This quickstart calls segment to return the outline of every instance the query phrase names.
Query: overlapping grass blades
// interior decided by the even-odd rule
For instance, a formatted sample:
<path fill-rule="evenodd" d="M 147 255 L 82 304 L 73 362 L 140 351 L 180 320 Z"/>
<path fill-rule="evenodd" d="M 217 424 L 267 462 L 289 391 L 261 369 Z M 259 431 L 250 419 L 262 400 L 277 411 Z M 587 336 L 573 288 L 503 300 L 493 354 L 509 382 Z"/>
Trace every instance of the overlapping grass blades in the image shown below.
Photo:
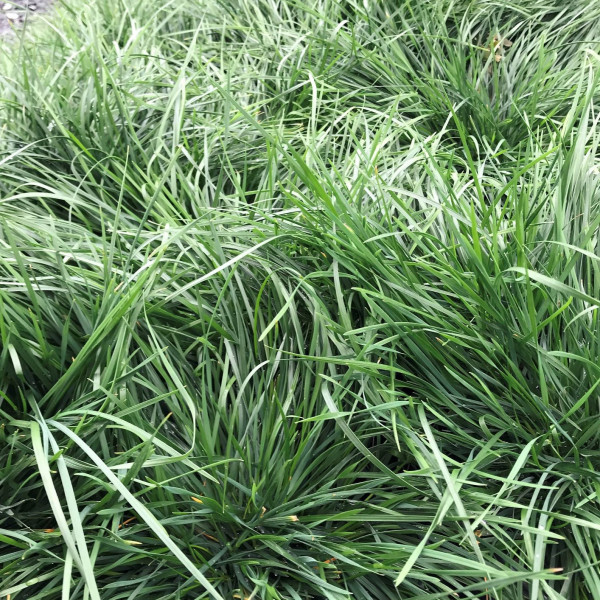
<path fill-rule="evenodd" d="M 600 597 L 598 439 L 600 362 L 598 225 L 600 218 L 598 139 L 600 2 L 384 1 L 198 0 L 97 2 L 87 7 L 65 5 L 2 57 L 0 165 L 0 597 L 39 599 L 229 598 L 362 600 L 443 598 L 587 600 Z"/>

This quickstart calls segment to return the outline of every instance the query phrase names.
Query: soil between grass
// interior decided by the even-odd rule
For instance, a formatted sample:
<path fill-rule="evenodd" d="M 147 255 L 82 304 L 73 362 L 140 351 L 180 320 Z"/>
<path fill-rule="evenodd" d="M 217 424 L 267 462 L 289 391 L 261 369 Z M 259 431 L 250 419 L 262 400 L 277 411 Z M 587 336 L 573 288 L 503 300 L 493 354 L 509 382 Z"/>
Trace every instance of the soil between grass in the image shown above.
<path fill-rule="evenodd" d="M 37 0 L 26 2 L 0 2 L 0 36 L 7 37 L 13 36 L 18 30 L 32 21 L 37 16 L 48 12 L 53 3 L 53 0 Z"/>

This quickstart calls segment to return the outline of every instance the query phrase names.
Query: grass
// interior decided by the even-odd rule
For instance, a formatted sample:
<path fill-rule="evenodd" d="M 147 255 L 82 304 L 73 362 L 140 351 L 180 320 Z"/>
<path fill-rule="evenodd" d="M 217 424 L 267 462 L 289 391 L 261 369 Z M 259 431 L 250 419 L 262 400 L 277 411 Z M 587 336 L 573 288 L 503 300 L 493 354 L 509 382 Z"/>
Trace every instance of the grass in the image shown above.
<path fill-rule="evenodd" d="M 3 48 L 0 73 L 0 597 L 13 600 L 356 599 L 590 600 L 600 597 L 600 363 L 599 152 L 600 1 L 502 0 L 180 0 L 94 0 L 87 6 L 69 2 Z"/>

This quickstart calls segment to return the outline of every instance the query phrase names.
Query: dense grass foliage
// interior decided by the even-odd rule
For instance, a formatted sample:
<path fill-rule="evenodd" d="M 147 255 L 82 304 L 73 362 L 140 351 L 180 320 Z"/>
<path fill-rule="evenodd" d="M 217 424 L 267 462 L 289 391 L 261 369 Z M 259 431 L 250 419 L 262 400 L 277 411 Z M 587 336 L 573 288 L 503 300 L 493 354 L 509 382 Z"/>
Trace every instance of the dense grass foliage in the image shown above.
<path fill-rule="evenodd" d="M 4 49 L 0 61 L 0 597 L 15 600 L 384 599 L 590 600 L 600 597 L 600 281 L 599 234 L 600 0 L 305 0 L 97 0 L 91 3 L 72 2 Z"/>

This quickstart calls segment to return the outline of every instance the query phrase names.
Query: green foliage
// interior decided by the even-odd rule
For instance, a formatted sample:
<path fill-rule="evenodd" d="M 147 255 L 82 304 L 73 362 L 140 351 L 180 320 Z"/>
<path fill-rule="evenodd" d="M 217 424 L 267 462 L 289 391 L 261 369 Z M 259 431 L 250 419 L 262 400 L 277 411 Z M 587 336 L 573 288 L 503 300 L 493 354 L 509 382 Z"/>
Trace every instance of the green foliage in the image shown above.
<path fill-rule="evenodd" d="M 352 599 L 590 600 L 600 597 L 600 370 L 599 145 L 600 4 L 599 0 L 472 0 L 184 0 L 66 3 L 0 56 L 0 597 L 31 600 Z"/>

